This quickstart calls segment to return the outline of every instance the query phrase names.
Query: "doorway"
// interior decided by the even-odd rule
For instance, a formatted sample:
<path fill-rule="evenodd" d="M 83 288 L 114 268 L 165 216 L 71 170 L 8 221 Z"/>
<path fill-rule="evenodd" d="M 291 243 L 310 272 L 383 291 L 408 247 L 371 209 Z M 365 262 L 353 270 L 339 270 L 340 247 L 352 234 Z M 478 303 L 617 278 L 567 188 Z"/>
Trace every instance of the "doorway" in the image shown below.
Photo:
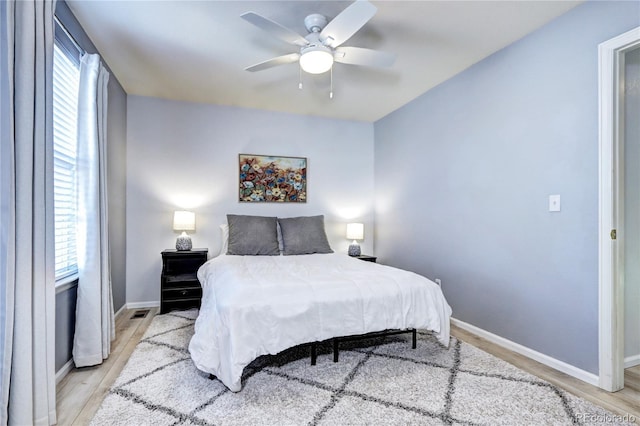
<path fill-rule="evenodd" d="M 624 388 L 632 387 L 640 391 L 640 46 L 626 52 L 624 60 L 624 83 L 623 100 L 624 128 L 622 137 L 624 148 L 624 193 L 623 195 L 625 232 L 624 245 L 624 260 L 624 317 Z"/>
<path fill-rule="evenodd" d="M 640 223 L 624 219 L 633 217 L 634 208 L 640 213 L 640 197 L 626 197 L 625 185 L 633 180 L 638 164 L 628 168 L 630 173 L 625 173 L 625 146 L 631 155 L 640 154 L 640 149 L 625 143 L 626 136 L 638 138 L 638 133 L 634 135 L 635 127 L 627 124 L 636 123 L 637 119 L 625 119 L 626 112 L 633 112 L 634 105 L 626 105 L 626 72 L 633 72 L 636 53 L 640 48 L 640 26 L 622 35 L 603 43 L 599 47 L 600 152 L 599 247 L 599 386 L 612 393 L 623 388 L 625 379 L 625 318 L 627 323 L 627 334 L 632 334 L 630 327 L 634 326 L 635 317 L 625 317 L 625 276 L 629 281 L 629 285 L 636 286 L 640 273 L 629 266 L 640 262 L 625 262 L 625 254 L 633 255 L 636 248 L 640 251 Z M 629 340 L 627 350 L 632 351 L 633 341 Z M 630 314 L 634 308 L 630 306 L 626 310 Z M 640 184 L 634 184 L 638 189 Z"/>

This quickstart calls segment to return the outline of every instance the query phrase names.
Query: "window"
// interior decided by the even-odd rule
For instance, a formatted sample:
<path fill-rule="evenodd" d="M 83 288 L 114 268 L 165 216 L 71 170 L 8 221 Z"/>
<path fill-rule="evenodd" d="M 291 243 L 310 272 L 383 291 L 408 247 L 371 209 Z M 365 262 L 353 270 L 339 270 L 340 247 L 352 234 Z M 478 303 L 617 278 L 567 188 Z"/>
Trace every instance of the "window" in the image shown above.
<path fill-rule="evenodd" d="M 54 207 L 55 229 L 55 275 L 57 281 L 77 274 L 77 252 L 76 248 L 77 210 L 76 162 L 77 140 L 77 113 L 79 78 L 79 52 L 74 46 L 71 38 L 56 20 L 56 35 L 54 47 L 53 74 L 53 127 L 54 149 Z"/>

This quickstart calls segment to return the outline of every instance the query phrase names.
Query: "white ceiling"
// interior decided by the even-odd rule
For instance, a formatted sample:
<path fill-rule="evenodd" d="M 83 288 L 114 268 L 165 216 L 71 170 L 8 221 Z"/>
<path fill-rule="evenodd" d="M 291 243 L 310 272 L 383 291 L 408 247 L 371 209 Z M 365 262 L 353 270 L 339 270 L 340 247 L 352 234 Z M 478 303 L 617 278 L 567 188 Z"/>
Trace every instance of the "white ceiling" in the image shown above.
<path fill-rule="evenodd" d="M 331 19 L 349 5 L 350 1 L 196 1 L 138 0 L 134 1 L 66 0 L 69 6 L 128 94 L 148 96 L 176 100 L 237 106 L 370 122 L 379 119 L 487 56 L 519 39 L 580 3 L 573 1 L 373 1 L 378 13 L 344 45 L 370 48 L 397 53 L 397 60 L 392 68 L 382 70 L 343 64 L 334 65 L 334 99 L 329 99 L 329 74 L 303 76 L 304 89 L 298 90 L 299 66 L 295 63 L 253 73 L 244 71 L 245 67 L 281 55 L 296 51 L 295 47 L 273 37 L 238 17 L 245 11 L 254 11 L 305 36 L 304 17 L 311 13 L 321 13 Z"/>

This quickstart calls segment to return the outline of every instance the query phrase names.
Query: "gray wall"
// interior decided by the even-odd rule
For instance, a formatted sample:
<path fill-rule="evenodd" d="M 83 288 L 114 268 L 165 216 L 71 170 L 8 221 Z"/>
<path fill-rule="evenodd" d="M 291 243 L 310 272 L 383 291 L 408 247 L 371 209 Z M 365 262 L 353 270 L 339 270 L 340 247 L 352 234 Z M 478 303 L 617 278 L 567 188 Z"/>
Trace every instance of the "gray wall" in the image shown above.
<path fill-rule="evenodd" d="M 71 359 L 72 355 L 73 342 L 75 327 L 75 312 L 77 296 L 77 286 L 73 286 L 67 290 L 56 293 L 55 307 L 56 317 L 56 321 L 55 340 L 56 344 L 55 359 L 55 370 L 58 371 Z"/>
<path fill-rule="evenodd" d="M 173 210 L 188 209 L 196 212 L 196 231 L 191 235 L 194 247 L 208 247 L 210 257 L 219 254 L 221 239 L 219 224 L 226 223 L 227 213 L 285 217 L 324 214 L 329 241 L 335 251 L 346 253 L 349 243 L 346 237 L 346 223 L 352 221 L 365 223 L 365 239 L 361 244 L 364 253 L 371 253 L 373 248 L 373 124 L 240 108 L 173 101 L 129 95 L 127 129 L 127 303 L 149 306 L 159 304 L 160 294 L 161 250 L 174 247 L 177 234 L 172 229 Z M 238 157 L 239 153 L 308 157 L 308 195 L 306 203 L 238 203 Z"/>
<path fill-rule="evenodd" d="M 127 95 L 113 73 L 109 69 L 110 73 L 108 88 L 108 118 L 107 139 L 108 171 L 109 235 L 111 255 L 111 271 L 114 305 L 116 311 L 125 305 L 126 297 L 126 219 L 125 214 L 126 200 L 126 123 Z M 72 342 L 75 324 L 75 299 L 72 304 L 70 300 L 75 298 L 76 289 L 72 288 L 56 295 L 56 371 L 71 358 L 69 338 Z M 65 2 L 60 0 L 56 3 L 56 15 L 61 22 L 82 48 L 91 53 L 98 52 L 95 47 L 73 15 Z"/>
<path fill-rule="evenodd" d="M 626 54 L 625 77 L 625 212 L 625 230 L 624 235 L 625 253 L 625 358 L 628 363 L 640 364 L 640 48 Z"/>
<path fill-rule="evenodd" d="M 587 371 L 598 374 L 598 116 L 597 45 L 639 24 L 640 8 L 638 2 L 589 2 L 575 8 L 537 31 L 480 62 L 375 123 L 376 253 L 382 261 L 442 280 L 444 292 L 453 309 L 454 317 Z M 562 195 L 562 212 L 548 212 L 548 195 Z"/>
<path fill-rule="evenodd" d="M 126 233 L 127 229 L 126 220 L 126 169 L 127 165 L 126 146 L 127 106 L 127 96 L 114 75 L 111 72 L 108 88 L 108 127 L 107 131 L 108 141 L 107 157 L 108 199 L 108 212 L 110 255 L 110 265 L 114 307 L 116 312 L 126 304 Z"/>

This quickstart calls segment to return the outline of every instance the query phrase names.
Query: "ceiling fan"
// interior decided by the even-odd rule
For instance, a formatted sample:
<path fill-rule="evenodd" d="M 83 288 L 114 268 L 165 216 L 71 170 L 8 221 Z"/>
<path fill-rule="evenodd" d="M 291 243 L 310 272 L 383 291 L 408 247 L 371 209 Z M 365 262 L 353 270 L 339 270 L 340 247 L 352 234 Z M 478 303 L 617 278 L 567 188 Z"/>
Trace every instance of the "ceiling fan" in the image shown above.
<path fill-rule="evenodd" d="M 254 12 L 247 12 L 241 15 L 242 18 L 279 39 L 299 47 L 299 51 L 267 60 L 245 68 L 246 71 L 255 72 L 281 65 L 298 62 L 303 71 L 313 74 L 320 74 L 331 70 L 334 62 L 357 65 L 377 67 L 391 67 L 395 61 L 395 55 L 390 53 L 365 48 L 340 46 L 345 42 L 361 28 L 375 15 L 377 8 L 365 0 L 357 0 L 349 6 L 329 22 L 325 16 L 320 14 L 310 14 L 304 19 L 304 23 L 309 33 L 303 37 L 296 32 Z"/>

